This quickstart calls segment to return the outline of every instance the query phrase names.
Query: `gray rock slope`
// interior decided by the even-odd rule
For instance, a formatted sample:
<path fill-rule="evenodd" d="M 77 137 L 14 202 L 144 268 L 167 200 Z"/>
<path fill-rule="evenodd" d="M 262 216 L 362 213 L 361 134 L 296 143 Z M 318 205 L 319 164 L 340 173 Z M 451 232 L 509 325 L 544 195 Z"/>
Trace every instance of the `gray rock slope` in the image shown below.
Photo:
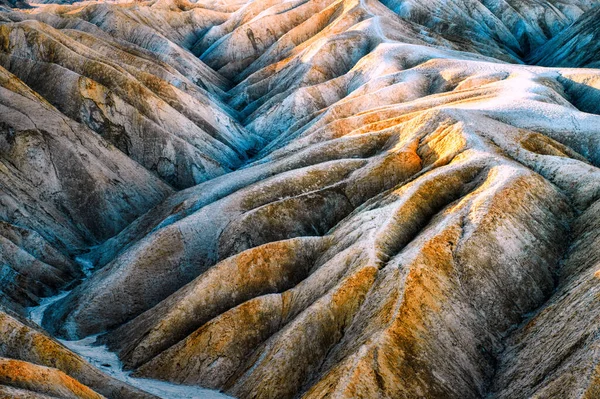
<path fill-rule="evenodd" d="M 384 1 L 373 0 L 213 1 L 158 0 L 138 3 L 49 5 L 29 11 L 0 11 L 0 305 L 0 397 L 147 397 L 143 393 L 107 377 L 51 338 L 76 339 L 97 335 L 136 376 L 217 389 L 239 398 L 501 398 L 534 397 L 592 399 L 600 397 L 599 344 L 600 71 L 597 67 L 597 3 L 588 0 Z M 48 308 L 43 318 L 44 333 L 26 320 L 27 308 L 63 290 L 72 290 Z M 86 277 L 80 263 L 92 266 Z"/>

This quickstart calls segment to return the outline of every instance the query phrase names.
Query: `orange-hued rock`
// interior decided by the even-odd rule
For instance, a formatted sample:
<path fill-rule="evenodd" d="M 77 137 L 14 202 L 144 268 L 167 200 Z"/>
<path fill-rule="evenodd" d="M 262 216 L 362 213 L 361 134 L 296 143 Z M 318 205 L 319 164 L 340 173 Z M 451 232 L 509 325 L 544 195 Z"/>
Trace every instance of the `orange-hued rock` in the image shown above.
<path fill-rule="evenodd" d="M 0 304 L 9 309 L 0 315 L 0 356 L 28 371 L 16 380 L 14 368 L 0 369 L 0 396 L 33 397 L 74 395 L 77 386 L 107 397 L 150 397 L 126 384 L 149 377 L 148 387 L 168 383 L 207 387 L 240 398 L 549 398 L 596 399 L 600 394 L 599 349 L 600 74 L 596 47 L 598 5 L 592 0 L 253 0 L 151 0 L 44 5 L 25 11 L 0 11 Z M 115 373 L 124 383 L 105 375 L 51 337 L 80 341 L 70 345 L 93 357 L 101 349 L 84 347 L 97 337 L 133 374 Z M 48 334 L 23 319 L 40 302 L 48 305 L 32 312 Z M 159 395 L 185 398 L 184 388 L 169 385 Z"/>
<path fill-rule="evenodd" d="M 118 329 L 111 337 L 110 343 L 122 356 L 127 366 L 135 367 L 147 361 L 191 333 L 197 328 L 221 313 L 256 296 L 284 290 L 302 280 L 309 272 L 320 249 L 328 243 L 320 239 L 307 237 L 275 242 L 251 249 L 223 261 L 196 279 L 167 300 L 121 328 L 125 335 L 121 336 Z"/>
<path fill-rule="evenodd" d="M 89 364 L 83 358 L 69 350 L 63 345 L 39 330 L 14 316 L 4 312 L 0 312 L 0 356 L 2 358 L 18 360 L 25 364 L 30 364 L 33 369 L 37 368 L 51 370 L 53 375 L 61 375 L 61 379 L 76 382 L 80 385 L 84 385 L 108 398 L 130 398 L 147 399 L 154 398 L 154 396 L 143 392 L 105 374 Z M 47 391 L 41 387 L 35 391 L 52 395 L 53 382 L 49 382 Z M 30 389 L 27 383 L 28 378 L 22 380 L 23 384 L 14 386 Z M 10 374 L 0 373 L 1 384 L 8 384 L 8 382 L 1 379 Z M 33 384 L 37 378 L 31 377 Z"/>
<path fill-rule="evenodd" d="M 23 388 L 30 391 L 43 393 L 52 396 L 71 399 L 98 399 L 105 398 L 68 376 L 58 370 L 12 359 L 0 358 L 0 384 Z"/>

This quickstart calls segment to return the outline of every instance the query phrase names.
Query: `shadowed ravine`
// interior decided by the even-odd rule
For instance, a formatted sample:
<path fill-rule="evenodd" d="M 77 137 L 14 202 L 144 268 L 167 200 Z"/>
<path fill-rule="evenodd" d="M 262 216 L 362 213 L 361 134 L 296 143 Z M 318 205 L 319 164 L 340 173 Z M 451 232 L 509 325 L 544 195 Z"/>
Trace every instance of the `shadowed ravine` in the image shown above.
<path fill-rule="evenodd" d="M 129 372 L 123 371 L 123 366 L 118 357 L 104 346 L 97 344 L 97 336 L 90 336 L 78 341 L 74 341 L 60 340 L 61 343 L 74 352 L 81 356 L 92 365 L 108 375 L 127 384 L 162 398 L 169 399 L 187 399 L 202 398 L 213 399 L 228 398 L 228 396 L 209 390 L 198 387 L 179 385 L 155 380 L 136 378 L 131 377 Z M 28 316 L 32 322 L 40 326 L 45 311 L 48 307 L 64 298 L 71 291 L 64 291 L 53 297 L 44 298 L 37 307 L 30 308 Z M 89 266 L 81 259 L 80 263 L 83 271 Z"/>
<path fill-rule="evenodd" d="M 284 398 L 600 398 L 598 344 L 600 324 L 600 91 L 598 6 L 591 0 L 391 0 L 202 1 L 156 0 L 131 3 L 85 3 L 36 5 L 33 9 L 0 8 L 0 398 L 176 398 L 193 397 Z"/>

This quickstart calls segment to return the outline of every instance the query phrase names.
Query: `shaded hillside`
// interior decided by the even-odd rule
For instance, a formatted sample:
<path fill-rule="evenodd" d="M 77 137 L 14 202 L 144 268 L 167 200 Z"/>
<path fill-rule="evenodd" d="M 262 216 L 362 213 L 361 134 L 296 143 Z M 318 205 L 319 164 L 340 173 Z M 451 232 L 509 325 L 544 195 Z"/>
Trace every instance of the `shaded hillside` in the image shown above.
<path fill-rule="evenodd" d="M 546 43 L 530 55 L 531 62 L 539 65 L 548 66 L 564 66 L 575 67 L 598 68 L 600 64 L 600 7 L 596 7 L 583 15 L 574 23 L 550 41 Z"/>
<path fill-rule="evenodd" d="M 208 1 L 160 0 L 131 4 L 98 3 L 45 6 L 30 12 L 0 12 L 0 246 L 3 265 L 1 302 L 8 310 L 0 325 L 0 392 L 78 397 L 145 395 L 102 374 L 54 340 L 94 340 L 109 347 L 135 376 L 210 388 L 241 398 L 405 397 L 448 398 L 556 397 L 590 399 L 598 397 L 598 332 L 600 164 L 600 69 L 571 67 L 595 66 L 594 35 L 598 10 L 587 0 L 508 1 L 454 1 L 302 0 Z M 39 341 L 59 359 L 75 355 L 77 368 L 40 356 Z M 47 335 L 25 321 L 33 307 Z M 47 308 L 34 307 L 52 295 Z"/>
<path fill-rule="evenodd" d="M 26 8 L 30 8 L 29 4 L 25 1 L 4 0 L 0 0 L 0 7 L 11 8 L 20 8 L 24 9 Z"/>

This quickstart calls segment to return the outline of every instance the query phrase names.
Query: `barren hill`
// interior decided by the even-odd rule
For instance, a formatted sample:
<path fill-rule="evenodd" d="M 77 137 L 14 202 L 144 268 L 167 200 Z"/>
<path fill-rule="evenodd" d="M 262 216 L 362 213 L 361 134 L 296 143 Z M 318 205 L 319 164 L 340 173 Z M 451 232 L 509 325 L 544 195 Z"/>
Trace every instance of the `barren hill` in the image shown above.
<path fill-rule="evenodd" d="M 212 389 L 237 398 L 600 398 L 600 77 L 598 44 L 600 7 L 592 0 L 200 0 L 154 0 L 137 2 L 95 2 L 35 5 L 31 10 L 0 7 L 0 398 L 63 398 L 193 398 L 217 392 L 179 390 L 175 384 Z M 100 348 L 114 363 L 94 357 Z"/>

